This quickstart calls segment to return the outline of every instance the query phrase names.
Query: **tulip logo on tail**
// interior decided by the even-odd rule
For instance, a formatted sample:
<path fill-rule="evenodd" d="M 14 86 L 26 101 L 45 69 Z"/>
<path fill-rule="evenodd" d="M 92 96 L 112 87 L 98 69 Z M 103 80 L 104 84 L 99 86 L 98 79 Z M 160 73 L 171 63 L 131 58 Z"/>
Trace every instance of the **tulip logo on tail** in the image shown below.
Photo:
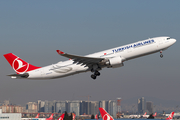
<path fill-rule="evenodd" d="M 165 119 L 167 120 L 172 120 L 173 118 L 174 112 L 173 112 L 169 115 L 169 117 Z"/>
<path fill-rule="evenodd" d="M 57 119 L 59 120 L 63 120 L 65 115 L 64 113 Z"/>
<path fill-rule="evenodd" d="M 29 63 L 27 63 L 23 61 L 19 58 L 17 58 L 13 61 L 12 65 L 13 69 L 17 72 L 15 73 L 20 73 L 18 74 L 23 73 L 24 73 L 28 70 L 29 66 Z"/>
<path fill-rule="evenodd" d="M 103 117 L 103 120 L 110 120 L 110 116 L 107 114 L 106 113 Z"/>
<path fill-rule="evenodd" d="M 112 116 L 111 116 L 106 112 L 107 111 L 102 108 L 99 108 L 99 110 L 101 114 L 103 120 L 114 120 Z"/>

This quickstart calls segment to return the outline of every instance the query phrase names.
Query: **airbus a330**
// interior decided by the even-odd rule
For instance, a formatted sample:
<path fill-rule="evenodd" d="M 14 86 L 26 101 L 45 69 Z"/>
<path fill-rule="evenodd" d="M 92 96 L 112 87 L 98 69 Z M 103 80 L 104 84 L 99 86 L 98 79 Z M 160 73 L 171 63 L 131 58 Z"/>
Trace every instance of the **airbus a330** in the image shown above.
<path fill-rule="evenodd" d="M 122 46 L 110 49 L 95 53 L 84 56 L 74 55 L 62 52 L 63 51 L 57 50 L 58 54 L 65 57 L 69 59 L 69 60 L 61 62 L 59 62 L 55 64 L 43 67 L 38 67 L 30 64 L 12 53 L 5 54 L 4 56 L 12 67 L 16 73 L 17 74 L 10 74 L 11 78 L 18 78 L 37 79 L 52 79 L 64 77 L 72 75 L 79 73 L 90 71 L 93 73 L 91 76 L 92 79 L 96 79 L 97 76 L 101 76 L 99 71 L 103 68 L 115 68 L 124 66 L 124 62 L 135 58 L 140 57 L 158 52 L 160 52 L 160 57 L 162 58 L 163 56 L 162 51 L 165 50 L 171 46 L 176 42 L 176 39 L 175 39 L 168 37 L 154 37 L 156 38 L 151 38 Z"/>

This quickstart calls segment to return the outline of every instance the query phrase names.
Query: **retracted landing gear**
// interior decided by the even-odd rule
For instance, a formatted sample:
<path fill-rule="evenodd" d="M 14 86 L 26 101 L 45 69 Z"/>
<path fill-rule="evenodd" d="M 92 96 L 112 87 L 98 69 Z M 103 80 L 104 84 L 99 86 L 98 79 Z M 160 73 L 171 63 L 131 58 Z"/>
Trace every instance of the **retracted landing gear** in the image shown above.
<path fill-rule="evenodd" d="M 163 56 L 162 51 L 160 51 L 160 56 L 162 59 Z"/>

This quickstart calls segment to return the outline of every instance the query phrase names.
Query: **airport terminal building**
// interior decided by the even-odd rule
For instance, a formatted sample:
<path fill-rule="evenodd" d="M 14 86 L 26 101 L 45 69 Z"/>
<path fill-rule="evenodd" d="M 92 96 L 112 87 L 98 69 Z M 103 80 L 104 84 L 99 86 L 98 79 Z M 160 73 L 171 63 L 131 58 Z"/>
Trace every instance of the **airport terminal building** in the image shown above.
<path fill-rule="evenodd" d="M 2 109 L 0 109 L 0 120 L 21 120 L 21 113 L 2 113 Z"/>

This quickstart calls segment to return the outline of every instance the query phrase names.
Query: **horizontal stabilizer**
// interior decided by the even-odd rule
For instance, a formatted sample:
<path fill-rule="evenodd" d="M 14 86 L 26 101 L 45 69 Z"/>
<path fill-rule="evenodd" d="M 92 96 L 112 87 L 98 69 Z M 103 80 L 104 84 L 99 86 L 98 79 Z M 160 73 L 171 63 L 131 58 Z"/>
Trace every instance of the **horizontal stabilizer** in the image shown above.
<path fill-rule="evenodd" d="M 27 73 L 23 73 L 25 74 L 11 74 L 6 76 L 11 76 L 11 78 L 28 78 L 29 76 L 29 74 Z"/>

